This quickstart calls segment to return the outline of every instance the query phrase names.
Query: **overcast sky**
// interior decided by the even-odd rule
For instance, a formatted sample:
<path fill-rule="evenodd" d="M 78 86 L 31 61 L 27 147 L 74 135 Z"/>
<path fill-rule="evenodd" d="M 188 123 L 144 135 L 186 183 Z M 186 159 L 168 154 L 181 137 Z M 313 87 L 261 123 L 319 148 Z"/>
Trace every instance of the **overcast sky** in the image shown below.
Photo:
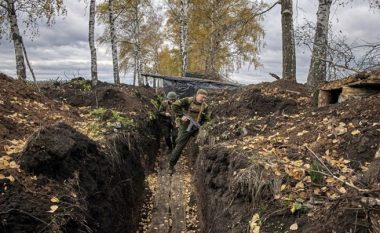
<path fill-rule="evenodd" d="M 43 80 L 60 78 L 72 78 L 75 74 L 90 78 L 90 53 L 88 45 L 88 18 L 87 9 L 83 2 L 75 0 L 66 0 L 67 16 L 56 18 L 56 24 L 49 28 L 41 23 L 39 36 L 33 40 L 24 35 L 24 39 L 30 60 L 38 79 Z M 281 76 L 282 71 L 281 23 L 280 6 L 278 5 L 266 14 L 263 23 L 265 33 L 264 42 L 265 46 L 261 49 L 260 56 L 262 67 L 257 68 L 246 66 L 236 73 L 232 74 L 232 78 L 243 84 L 274 80 L 267 73 L 272 72 Z M 332 6 L 331 22 L 335 30 L 341 30 L 351 42 L 358 42 L 362 41 L 373 42 L 380 41 L 380 11 L 370 10 L 366 0 L 356 0 L 352 4 L 344 7 Z M 315 22 L 318 0 L 294 0 L 294 22 L 296 27 L 304 23 L 305 19 Z M 13 45 L 3 39 L 0 43 L 0 72 L 16 77 Z M 99 79 L 112 82 L 112 63 L 110 51 L 106 46 L 97 46 Z M 297 64 L 297 80 L 305 83 L 310 59 L 310 51 L 304 48 L 296 48 Z M 122 75 L 122 82 L 131 83 L 131 74 Z M 96 26 L 96 37 L 102 33 L 102 27 Z M 275 0 L 264 0 L 270 4 Z"/>

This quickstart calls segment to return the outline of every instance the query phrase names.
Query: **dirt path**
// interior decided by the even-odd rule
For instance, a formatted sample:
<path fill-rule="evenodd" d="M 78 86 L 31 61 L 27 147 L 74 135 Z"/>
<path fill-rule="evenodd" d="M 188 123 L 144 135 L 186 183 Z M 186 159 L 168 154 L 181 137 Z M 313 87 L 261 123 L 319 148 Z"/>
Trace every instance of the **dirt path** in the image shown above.
<path fill-rule="evenodd" d="M 140 224 L 140 232 L 153 233 L 182 233 L 180 232 L 193 233 L 198 232 L 198 222 L 197 209 L 190 171 L 185 156 L 182 157 L 176 167 L 176 172 L 171 177 L 168 172 L 168 160 L 167 155 L 159 155 L 156 167 L 156 172 L 147 177 L 147 185 L 149 190 L 146 191 L 151 194 L 147 196 Z"/>

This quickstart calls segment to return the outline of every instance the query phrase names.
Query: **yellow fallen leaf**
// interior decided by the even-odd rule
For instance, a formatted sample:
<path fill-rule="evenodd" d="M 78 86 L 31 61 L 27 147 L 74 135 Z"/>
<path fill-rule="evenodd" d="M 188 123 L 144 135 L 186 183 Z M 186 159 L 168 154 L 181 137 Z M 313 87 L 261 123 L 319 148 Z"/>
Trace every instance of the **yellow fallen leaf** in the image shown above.
<path fill-rule="evenodd" d="M 339 188 L 339 192 L 343 194 L 345 194 L 347 192 L 345 188 L 344 187 L 340 187 L 342 188 Z"/>
<path fill-rule="evenodd" d="M 316 195 L 320 195 L 321 190 L 319 188 L 315 188 L 317 189 L 314 189 L 314 194 Z"/>
<path fill-rule="evenodd" d="M 304 187 L 304 183 L 301 181 L 297 183 L 295 187 L 295 188 L 299 189 L 303 189 Z"/>
<path fill-rule="evenodd" d="M 295 223 L 290 226 L 290 230 L 294 231 L 298 230 L 298 225 L 299 224 Z"/>
<path fill-rule="evenodd" d="M 309 176 L 307 176 L 302 180 L 307 183 L 311 183 L 312 181 L 311 177 Z"/>
<path fill-rule="evenodd" d="M 9 167 L 15 169 L 15 168 L 19 168 L 20 166 L 15 163 L 17 162 L 13 161 L 9 163 Z"/>
<path fill-rule="evenodd" d="M 303 131 L 298 133 L 297 136 L 302 136 L 310 131 L 303 130 Z"/>
<path fill-rule="evenodd" d="M 335 128 L 335 130 L 336 134 L 339 135 L 339 136 L 344 134 L 347 133 L 348 129 L 347 131 L 347 127 L 346 129 L 343 125 L 341 125 Z"/>
<path fill-rule="evenodd" d="M 303 165 L 303 161 L 301 160 L 295 160 L 297 161 L 293 161 L 292 163 L 294 166 L 301 167 Z"/>
<path fill-rule="evenodd" d="M 6 176 L 0 173 L 0 179 L 4 179 L 5 177 Z"/>
<path fill-rule="evenodd" d="M 335 181 L 335 179 L 331 177 L 327 177 L 326 180 L 327 183 L 334 183 Z"/>
<path fill-rule="evenodd" d="M 53 203 L 59 203 L 59 199 L 56 197 L 54 197 L 49 200 Z"/>
<path fill-rule="evenodd" d="M 11 175 L 10 175 L 6 177 L 9 181 L 10 179 L 10 182 L 14 182 L 15 180 L 15 178 Z"/>
<path fill-rule="evenodd" d="M 58 209 L 58 205 L 52 205 L 51 207 L 50 205 L 50 210 L 47 212 L 53 213 Z"/>
<path fill-rule="evenodd" d="M 5 159 L 2 163 L 2 167 L 7 168 L 9 167 L 9 162 L 6 160 Z"/>
<path fill-rule="evenodd" d="M 355 130 L 350 133 L 354 136 L 355 136 L 361 133 L 360 132 L 359 130 Z"/>
<path fill-rule="evenodd" d="M 286 189 L 287 185 L 286 184 L 282 184 L 281 187 L 280 191 L 281 190 L 282 191 Z"/>
<path fill-rule="evenodd" d="M 259 233 L 260 231 L 260 224 L 259 226 L 260 217 L 258 213 L 257 213 L 253 215 L 249 225 L 250 227 L 250 233 Z"/>

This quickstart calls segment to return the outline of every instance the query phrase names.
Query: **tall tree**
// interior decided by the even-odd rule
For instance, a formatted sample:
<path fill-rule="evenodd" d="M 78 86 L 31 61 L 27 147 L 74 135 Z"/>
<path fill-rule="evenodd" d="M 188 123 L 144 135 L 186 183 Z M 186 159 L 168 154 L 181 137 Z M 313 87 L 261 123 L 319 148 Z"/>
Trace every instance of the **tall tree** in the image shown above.
<path fill-rule="evenodd" d="M 180 43 L 181 63 L 181 71 L 182 77 L 185 77 L 186 75 L 188 63 L 188 18 L 189 4 L 189 0 L 180 0 Z"/>
<path fill-rule="evenodd" d="M 308 76 L 307 81 L 307 85 L 313 89 L 317 89 L 320 84 L 326 80 L 326 61 L 328 42 L 328 37 L 329 19 L 332 0 L 319 0 L 319 4 L 317 14 L 317 22 L 313 45 L 312 54 Z"/>
<path fill-rule="evenodd" d="M 128 72 L 133 72 L 134 84 L 144 85 L 144 81 L 141 75 L 142 71 L 147 71 L 151 72 L 154 65 L 154 53 L 157 52 L 162 43 L 160 28 L 162 24 L 162 18 L 158 17 L 157 13 L 152 6 L 151 0 L 114 0 L 114 11 L 117 16 L 115 19 L 116 36 L 119 50 L 119 56 L 120 62 L 119 66 L 121 71 Z M 109 33 L 110 29 L 109 22 L 106 18 L 108 12 L 108 8 L 107 4 L 100 4 L 98 7 L 98 15 L 99 21 L 105 24 L 106 28 L 104 34 L 98 39 L 102 43 L 110 41 Z"/>
<path fill-rule="evenodd" d="M 38 26 L 37 21 L 42 18 L 46 18 L 48 26 L 52 24 L 54 16 L 65 13 L 65 9 L 61 0 L 0 0 L 0 36 L 9 35 L 9 39 L 13 41 L 15 52 L 17 77 L 22 80 L 26 80 L 26 72 L 25 61 L 26 49 L 20 31 L 19 18 L 22 17 L 22 23 L 25 24 L 25 32 L 29 33 L 33 36 L 38 34 Z"/>
<path fill-rule="evenodd" d="M 98 78 L 97 75 L 97 59 L 95 43 L 94 30 L 95 32 L 95 14 L 96 2 L 95 0 L 91 0 L 90 2 L 89 17 L 89 44 L 91 56 L 91 72 L 92 86 L 95 87 L 97 83 Z"/>
<path fill-rule="evenodd" d="M 13 0 L 6 0 L 6 5 L 2 6 L 7 10 L 8 18 L 8 19 L 10 26 L 11 37 L 14 45 L 16 62 L 16 70 L 18 79 L 26 80 L 26 69 L 24 59 L 22 40 L 22 37 L 20 33 L 18 23 L 16 10 L 15 5 L 15 1 Z"/>
<path fill-rule="evenodd" d="M 113 67 L 113 71 L 114 83 L 116 84 L 120 84 L 119 70 L 118 55 L 117 50 L 117 46 L 115 30 L 115 20 L 114 15 L 113 0 L 109 0 L 108 2 L 108 6 L 109 26 L 110 38 L 112 53 Z"/>
<path fill-rule="evenodd" d="M 257 56 L 261 43 L 261 39 L 263 35 L 263 31 L 260 24 L 260 17 L 256 17 L 257 12 L 261 11 L 263 5 L 255 1 L 243 0 L 232 1 L 224 0 L 193 0 L 189 6 L 188 19 L 188 70 L 194 72 L 200 72 L 208 74 L 209 78 L 220 78 L 219 74 L 227 74 L 240 68 L 242 64 L 247 63 L 259 65 Z M 180 5 L 179 0 L 169 0 L 167 15 L 168 15 L 167 28 L 168 35 L 175 47 L 180 49 L 181 39 L 181 24 L 179 19 Z"/>
<path fill-rule="evenodd" d="M 293 22 L 293 0 L 282 0 L 281 3 L 282 27 L 282 55 L 283 69 L 282 73 L 283 79 L 292 81 L 296 82 L 296 63 L 295 46 L 295 42 Z"/>

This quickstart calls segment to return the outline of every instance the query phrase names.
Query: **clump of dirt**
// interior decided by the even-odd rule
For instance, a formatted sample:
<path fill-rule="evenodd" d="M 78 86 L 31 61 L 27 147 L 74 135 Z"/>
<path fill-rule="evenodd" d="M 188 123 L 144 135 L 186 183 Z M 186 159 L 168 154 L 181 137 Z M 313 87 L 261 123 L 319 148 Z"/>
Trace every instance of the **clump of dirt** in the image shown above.
<path fill-rule="evenodd" d="M 299 108 L 305 106 L 308 102 L 308 98 L 310 94 L 307 88 L 303 85 L 281 80 L 273 83 L 265 83 L 257 85 L 251 85 L 233 90 L 227 90 L 223 92 L 213 92 L 210 96 L 210 103 L 214 116 L 231 116 L 242 115 L 251 116 L 255 115 L 264 116 L 273 113 L 284 113 L 289 114 L 297 112 Z"/>
<path fill-rule="evenodd" d="M 95 141 L 88 138 L 89 129 L 95 121 L 91 115 L 92 102 L 79 102 L 80 108 L 65 103 L 59 95 L 64 92 L 74 100 L 83 98 L 85 92 L 90 92 L 89 87 L 80 81 L 71 86 L 67 85 L 52 98 L 46 90 L 59 89 L 62 84 L 58 84 L 45 86 L 45 95 L 38 92 L 35 86 L 1 75 L 0 85 L 7 88 L 0 90 L 0 140 L 0 187 L 1 197 L 0 226 L 1 232 L 101 232 L 135 232 L 144 195 L 144 170 L 152 167 L 159 146 L 157 142 L 159 135 L 156 122 L 146 116 L 153 110 L 150 99 L 155 93 L 149 88 L 145 92 L 134 92 L 132 87 L 114 87 L 108 84 L 99 85 L 110 91 L 105 91 L 101 101 L 104 112 L 104 125 L 108 126 L 107 120 L 120 121 L 121 125 L 104 134 L 104 128 L 99 130 L 104 135 Z M 129 125 L 133 116 L 133 120 L 142 119 L 139 124 L 132 127 L 123 127 L 124 123 Z M 114 102 L 120 101 L 120 105 Z"/>
<path fill-rule="evenodd" d="M 37 131 L 32 135 L 25 148 L 20 159 L 21 168 L 36 175 L 43 175 L 47 177 L 62 181 L 73 176 L 74 172 L 78 170 L 82 162 L 85 164 L 91 161 L 97 161 L 100 156 L 95 143 L 83 135 L 78 133 L 71 127 L 63 123 L 59 123 L 51 127 L 42 129 Z M 99 167 L 108 167 L 103 165 L 99 164 Z"/>
<path fill-rule="evenodd" d="M 130 86 L 124 84 L 116 86 L 114 85 L 102 82 L 98 82 L 96 89 L 91 88 L 91 81 L 78 78 L 65 83 L 61 83 L 58 85 L 44 85 L 41 89 L 44 94 L 58 101 L 61 101 L 75 107 L 90 107 L 95 108 L 100 107 L 112 109 L 122 112 L 143 120 L 149 116 L 149 111 L 152 107 L 151 101 L 154 97 L 154 89 L 145 86 L 141 87 Z"/>
<path fill-rule="evenodd" d="M 197 142 L 201 147 L 195 160 L 196 174 L 196 182 L 201 209 L 202 232 L 243 232 L 250 228 L 253 232 L 260 228 L 262 232 L 283 232 L 297 228 L 299 232 L 328 232 L 332 230 L 343 232 L 355 229 L 360 232 L 371 230 L 378 218 L 369 219 L 367 215 L 376 216 L 375 205 L 363 204 L 362 198 L 378 198 L 378 183 L 364 184 L 361 180 L 361 174 L 366 173 L 380 145 L 380 125 L 378 121 L 380 101 L 379 95 L 360 100 L 355 100 L 322 108 L 309 107 L 309 92 L 301 85 L 286 86 L 286 82 L 281 81 L 270 84 L 252 85 L 226 95 L 212 93 L 210 101 L 215 114 L 213 119 L 198 135 Z M 248 101 L 256 96 L 276 103 L 296 103 L 289 108 L 267 104 L 270 110 L 260 110 L 263 102 Z M 312 227 L 315 222 L 320 222 L 323 227 L 317 229 Z M 258 114 L 253 114 L 251 109 L 259 109 Z"/>
<path fill-rule="evenodd" d="M 31 134 L 36 128 L 54 123 L 61 120 L 72 123 L 79 121 L 79 110 L 68 105 L 54 101 L 39 93 L 34 85 L 26 83 L 22 81 L 13 79 L 1 73 L 0 74 L 0 84 L 1 88 L 0 93 L 0 154 L 5 153 L 4 146 L 10 146 L 9 140 L 25 140 L 27 136 Z"/>

